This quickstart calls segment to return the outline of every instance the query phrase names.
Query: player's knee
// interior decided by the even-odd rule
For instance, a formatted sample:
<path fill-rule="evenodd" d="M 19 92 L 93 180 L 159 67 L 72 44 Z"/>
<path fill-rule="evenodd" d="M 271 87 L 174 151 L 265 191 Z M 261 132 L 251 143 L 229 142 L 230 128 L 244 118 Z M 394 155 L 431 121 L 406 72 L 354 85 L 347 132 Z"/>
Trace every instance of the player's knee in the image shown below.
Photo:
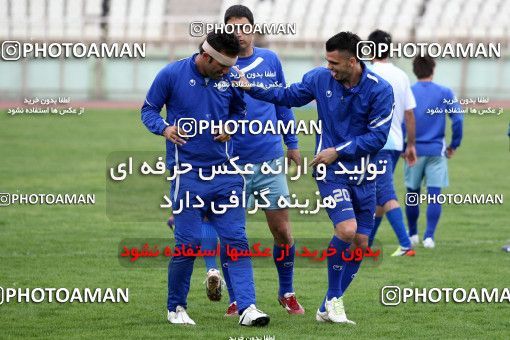
<path fill-rule="evenodd" d="M 355 219 L 345 221 L 341 222 L 336 225 L 335 226 L 335 232 L 336 236 L 346 242 L 353 242 L 353 240 L 356 234 L 357 225 Z"/>
<path fill-rule="evenodd" d="M 272 234 L 274 239 L 277 244 L 291 244 L 292 240 L 290 228 L 290 223 L 288 217 L 288 212 L 283 209 L 280 210 L 266 211 L 266 215 L 269 228 Z"/>
<path fill-rule="evenodd" d="M 292 243 L 292 239 L 290 230 L 287 226 L 283 225 L 273 231 L 272 232 L 274 239 L 275 243 L 278 244 L 290 244 Z"/>
<path fill-rule="evenodd" d="M 385 203 L 383 207 L 384 211 L 389 211 L 399 207 L 400 206 L 397 200 L 395 199 L 390 199 Z"/>

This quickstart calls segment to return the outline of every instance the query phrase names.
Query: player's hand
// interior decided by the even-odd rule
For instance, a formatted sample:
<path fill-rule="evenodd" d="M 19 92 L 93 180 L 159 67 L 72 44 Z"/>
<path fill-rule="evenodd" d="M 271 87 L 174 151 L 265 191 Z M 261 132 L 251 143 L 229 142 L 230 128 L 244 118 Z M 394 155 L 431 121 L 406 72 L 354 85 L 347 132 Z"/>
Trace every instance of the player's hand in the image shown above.
<path fill-rule="evenodd" d="M 175 144 L 181 146 L 185 144 L 186 144 L 186 140 L 184 140 L 190 138 L 188 137 L 187 137 L 185 132 L 177 126 L 167 126 L 163 132 L 163 136 L 168 140 Z"/>
<path fill-rule="evenodd" d="M 448 158 L 452 158 L 455 153 L 455 149 L 451 147 L 447 147 L 446 152 L 446 157 Z"/>
<path fill-rule="evenodd" d="M 408 144 L 406 148 L 404 157 L 409 167 L 415 166 L 417 159 L 416 149 L 414 145 L 410 145 Z"/>
<path fill-rule="evenodd" d="M 287 165 L 290 166 L 292 160 L 297 166 L 301 165 L 301 155 L 299 149 L 290 149 L 288 150 L 287 151 Z"/>
<path fill-rule="evenodd" d="M 323 164 L 328 165 L 332 163 L 337 159 L 339 155 L 334 147 L 332 147 L 323 150 L 317 154 L 313 160 L 310 164 L 310 166 L 315 166 L 319 164 Z"/>
<path fill-rule="evenodd" d="M 214 138 L 215 141 L 222 142 L 226 142 L 230 140 L 232 136 L 226 133 L 222 133 L 224 134 L 220 134 L 215 137 Z"/>
<path fill-rule="evenodd" d="M 244 74 L 238 67 L 234 66 L 232 68 L 237 72 L 239 76 L 239 80 L 234 81 L 232 82 L 236 87 L 240 88 L 245 91 L 249 91 L 251 87 L 251 85 L 249 81 L 247 79 Z"/>

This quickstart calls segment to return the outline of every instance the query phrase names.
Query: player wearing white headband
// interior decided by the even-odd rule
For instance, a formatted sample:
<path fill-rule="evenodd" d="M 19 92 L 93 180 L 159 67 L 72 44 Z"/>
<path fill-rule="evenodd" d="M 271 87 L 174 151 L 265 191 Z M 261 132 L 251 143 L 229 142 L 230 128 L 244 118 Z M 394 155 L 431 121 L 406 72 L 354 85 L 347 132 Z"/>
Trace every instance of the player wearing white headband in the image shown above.
<path fill-rule="evenodd" d="M 208 34 L 206 42 L 200 47 L 200 52 L 190 57 L 171 63 L 160 71 L 148 92 L 142 111 L 142 121 L 151 132 L 166 137 L 167 155 L 167 168 L 171 170 L 183 163 L 191 164 L 193 171 L 178 174 L 172 182 L 170 193 L 174 209 L 175 229 L 175 249 L 190 248 L 195 251 L 201 244 L 202 232 L 202 222 L 206 217 L 219 235 L 221 243 L 239 251 L 247 251 L 249 247 L 245 231 L 245 212 L 243 206 L 229 206 L 224 212 L 212 208 L 224 205 L 236 194 L 238 202 L 242 201 L 244 181 L 240 174 L 215 174 L 211 180 L 204 180 L 200 174 L 210 175 L 214 166 L 228 164 L 234 150 L 228 134 L 216 134 L 214 130 L 196 131 L 202 120 L 218 123 L 245 117 L 246 109 L 242 91 L 232 86 L 228 74 L 231 66 L 235 65 L 240 48 L 238 39 L 232 34 L 212 32 Z M 232 284 L 241 314 L 239 324 L 249 326 L 266 326 L 269 322 L 269 316 L 255 307 L 255 290 L 251 257 L 239 257 L 236 261 L 228 260 L 229 269 L 233 274 Z M 187 313 L 187 299 L 195 256 L 174 255 L 170 262 L 168 272 L 168 321 L 173 324 L 196 324 Z M 162 106 L 166 106 L 167 115 L 165 120 L 160 115 Z"/>

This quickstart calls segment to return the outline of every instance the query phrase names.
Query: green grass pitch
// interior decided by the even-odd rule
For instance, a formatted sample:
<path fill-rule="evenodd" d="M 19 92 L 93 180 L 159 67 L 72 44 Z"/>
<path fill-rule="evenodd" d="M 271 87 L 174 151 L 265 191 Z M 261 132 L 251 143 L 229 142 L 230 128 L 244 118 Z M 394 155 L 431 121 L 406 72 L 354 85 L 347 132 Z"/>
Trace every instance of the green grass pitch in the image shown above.
<path fill-rule="evenodd" d="M 510 255 L 501 251 L 501 245 L 510 242 L 510 165 L 507 133 L 509 112 L 496 116 L 466 116 L 462 147 L 450 162 L 450 193 L 503 193 L 506 202 L 499 206 L 444 206 L 436 238 L 436 249 L 430 250 L 419 247 L 415 258 L 392 258 L 388 256 L 397 246 L 396 238 L 385 219 L 378 235 L 386 255 L 379 267 L 363 267 L 344 298 L 348 316 L 358 323 L 354 326 L 316 323 L 315 314 L 327 287 L 326 267 L 297 267 L 295 274 L 295 290 L 306 312 L 305 316 L 290 316 L 276 303 L 277 278 L 274 266 L 255 267 L 255 280 L 259 307 L 271 316 L 270 326 L 262 329 L 240 328 L 237 319 L 225 319 L 226 302 L 214 303 L 207 300 L 202 283 L 205 273 L 203 265 L 196 266 L 189 296 L 189 314 L 197 323 L 197 327 L 181 327 L 168 324 L 166 320 L 166 268 L 128 268 L 119 264 L 118 247 L 120 241 L 129 238 L 164 238 L 172 236 L 164 220 L 147 222 L 114 222 L 106 215 L 106 165 L 108 154 L 117 151 L 157 151 L 163 149 L 163 140 L 146 131 L 136 110 L 88 110 L 80 117 L 33 116 L 11 117 L 4 111 L 0 116 L 0 192 L 43 193 L 71 192 L 96 194 L 97 200 L 94 206 L 19 206 L 0 207 L 0 287 L 129 287 L 129 304 L 101 304 L 13 303 L 0 305 L 0 338 L 122 338 L 219 339 L 273 336 L 277 339 L 368 338 L 510 338 L 510 304 L 409 303 L 394 307 L 383 306 L 380 301 L 380 289 L 387 284 L 405 287 L 499 287 L 510 287 Z M 328 218 L 310 223 L 293 216 L 293 233 L 298 238 L 330 238 L 332 231 Z M 266 224 L 250 219 L 247 228 L 250 237 L 269 238 Z M 404 199 L 403 175 L 400 162 L 395 176 L 400 202 Z M 313 137 L 303 137 L 300 142 L 303 149 L 313 149 Z M 315 118 L 314 110 L 298 110 L 297 118 Z M 424 208 L 419 223 L 420 233 L 424 230 Z M 133 204 L 125 210 L 136 211 L 137 206 Z"/>

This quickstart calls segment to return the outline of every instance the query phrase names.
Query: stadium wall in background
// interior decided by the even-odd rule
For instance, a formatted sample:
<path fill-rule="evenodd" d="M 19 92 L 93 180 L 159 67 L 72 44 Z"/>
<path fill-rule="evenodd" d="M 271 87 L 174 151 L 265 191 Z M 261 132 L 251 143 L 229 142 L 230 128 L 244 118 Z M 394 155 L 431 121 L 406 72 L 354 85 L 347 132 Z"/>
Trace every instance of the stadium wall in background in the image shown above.
<path fill-rule="evenodd" d="M 510 2 L 502 0 L 452 0 L 376 0 L 358 1 L 336 0 L 279 0 L 273 1 L 245 0 L 241 1 L 221 0 L 199 1 L 153 0 L 0 0 L 0 41 L 11 40 L 23 42 L 132 42 L 147 43 L 147 58 L 129 59 L 53 59 L 29 58 L 16 61 L 0 61 L 0 100 L 18 100 L 25 97 L 42 96 L 58 93 L 79 100 L 142 101 L 146 91 L 158 70 L 172 60 L 188 56 L 195 51 L 203 38 L 190 36 L 190 23 L 200 21 L 206 23 L 221 22 L 224 11 L 232 4 L 241 3 L 250 7 L 255 14 L 255 21 L 263 23 L 296 23 L 297 34 L 279 34 L 257 37 L 258 45 L 270 47 L 281 55 L 288 82 L 298 82 L 304 73 L 315 66 L 323 64 L 324 42 L 335 33 L 345 30 L 354 31 L 364 40 L 372 30 L 377 28 L 388 30 L 396 42 L 498 42 L 502 44 L 502 56 L 498 59 L 437 59 L 437 81 L 452 88 L 461 96 L 481 96 L 490 94 L 491 99 L 508 99 L 510 72 L 509 30 Z M 413 78 L 410 59 L 401 59 L 393 61 Z"/>

